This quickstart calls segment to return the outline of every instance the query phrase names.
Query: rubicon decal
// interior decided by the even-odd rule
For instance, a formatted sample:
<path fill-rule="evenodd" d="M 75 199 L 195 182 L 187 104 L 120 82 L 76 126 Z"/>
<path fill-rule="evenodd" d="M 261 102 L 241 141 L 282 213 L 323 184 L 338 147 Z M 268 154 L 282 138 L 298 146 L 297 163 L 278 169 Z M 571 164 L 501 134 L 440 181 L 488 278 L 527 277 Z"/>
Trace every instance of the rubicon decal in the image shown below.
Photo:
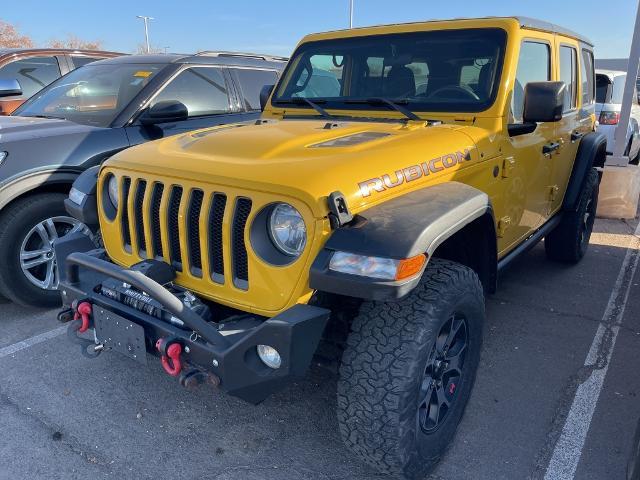
<path fill-rule="evenodd" d="M 404 183 L 408 183 L 419 179 L 424 176 L 442 171 L 471 160 L 470 149 L 464 149 L 463 151 L 459 151 L 434 158 L 426 162 L 423 162 L 418 165 L 412 165 L 395 171 L 394 175 L 386 174 L 358 183 L 359 189 L 362 196 L 366 197 L 370 196 L 373 191 L 378 192 L 383 192 L 387 189 L 397 187 Z"/>

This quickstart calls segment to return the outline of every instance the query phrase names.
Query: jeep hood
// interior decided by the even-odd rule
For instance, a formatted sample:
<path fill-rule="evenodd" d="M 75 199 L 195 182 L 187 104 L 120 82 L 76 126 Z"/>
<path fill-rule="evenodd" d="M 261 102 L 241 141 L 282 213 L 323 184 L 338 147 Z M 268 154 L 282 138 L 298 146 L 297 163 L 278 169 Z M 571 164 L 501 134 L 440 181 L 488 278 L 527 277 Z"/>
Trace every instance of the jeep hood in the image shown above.
<path fill-rule="evenodd" d="M 138 146 L 115 155 L 104 164 L 108 167 L 172 177 L 293 196 L 306 202 L 318 218 L 327 214 L 326 196 L 335 191 L 343 192 L 352 211 L 356 212 L 390 194 L 389 190 L 394 187 L 413 188 L 473 163 L 477 156 L 472 139 L 464 131 L 464 127 L 449 125 L 427 125 L 423 122 L 400 123 L 349 121 L 333 123 L 322 120 L 270 120 L 261 122 L 236 124 L 211 128 Z M 418 174 L 418 165 L 424 164 L 429 175 Z M 370 181 L 369 188 L 363 190 L 363 183 Z M 445 163 L 453 168 L 445 168 L 442 161 L 446 156 Z M 435 167 L 429 172 L 429 162 Z"/>

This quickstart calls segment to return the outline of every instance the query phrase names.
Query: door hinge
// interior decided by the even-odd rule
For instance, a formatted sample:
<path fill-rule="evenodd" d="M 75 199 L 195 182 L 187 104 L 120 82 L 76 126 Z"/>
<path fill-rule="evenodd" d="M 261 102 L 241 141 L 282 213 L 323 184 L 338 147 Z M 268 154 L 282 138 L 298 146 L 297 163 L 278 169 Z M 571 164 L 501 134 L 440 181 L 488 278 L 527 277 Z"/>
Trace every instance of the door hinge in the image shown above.
<path fill-rule="evenodd" d="M 559 187 L 556 185 L 554 185 L 549 187 L 549 200 L 551 201 L 555 201 L 556 197 L 557 198 L 559 190 Z"/>
<path fill-rule="evenodd" d="M 512 157 L 507 157 L 503 160 L 502 177 L 503 178 L 507 178 L 512 176 L 513 172 L 515 169 L 515 165 L 516 163 L 514 158 Z"/>
<path fill-rule="evenodd" d="M 509 227 L 511 224 L 511 218 L 508 216 L 506 216 L 501 218 L 498 222 L 497 229 L 497 236 L 499 237 L 503 237 L 506 231 Z"/>

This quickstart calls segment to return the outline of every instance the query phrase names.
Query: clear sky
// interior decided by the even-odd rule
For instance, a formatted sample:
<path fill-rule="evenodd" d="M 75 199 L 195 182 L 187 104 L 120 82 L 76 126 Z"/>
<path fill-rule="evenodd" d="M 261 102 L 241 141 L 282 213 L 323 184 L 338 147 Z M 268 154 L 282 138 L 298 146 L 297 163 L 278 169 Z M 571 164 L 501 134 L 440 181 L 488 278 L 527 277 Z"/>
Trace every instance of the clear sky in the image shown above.
<path fill-rule="evenodd" d="M 71 33 L 88 40 L 100 39 L 106 49 L 132 53 L 144 40 L 142 22 L 135 15 L 148 15 L 156 18 L 150 25 L 151 44 L 160 48 L 169 47 L 169 51 L 186 53 L 202 50 L 237 50 L 288 55 L 302 36 L 308 33 L 348 27 L 348 0 L 99 0 L 1 0 L 0 19 L 16 24 L 39 44 Z M 628 57 L 637 0 L 469 0 L 447 1 L 419 0 L 355 0 L 354 26 L 460 17 L 524 15 L 550 21 L 584 34 L 596 43 L 596 58 Z"/>

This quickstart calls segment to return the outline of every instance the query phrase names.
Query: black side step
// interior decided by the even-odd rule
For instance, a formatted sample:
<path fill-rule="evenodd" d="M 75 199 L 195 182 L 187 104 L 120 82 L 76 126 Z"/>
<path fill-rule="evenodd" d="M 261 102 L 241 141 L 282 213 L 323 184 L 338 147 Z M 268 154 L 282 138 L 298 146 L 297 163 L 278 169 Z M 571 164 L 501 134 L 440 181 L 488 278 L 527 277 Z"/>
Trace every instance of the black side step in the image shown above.
<path fill-rule="evenodd" d="M 545 236 L 553 230 L 560 222 L 563 214 L 559 213 L 550 219 L 528 238 L 498 261 L 498 273 L 502 273 L 505 269 L 511 265 L 513 261 L 530 250 L 532 248 Z"/>

